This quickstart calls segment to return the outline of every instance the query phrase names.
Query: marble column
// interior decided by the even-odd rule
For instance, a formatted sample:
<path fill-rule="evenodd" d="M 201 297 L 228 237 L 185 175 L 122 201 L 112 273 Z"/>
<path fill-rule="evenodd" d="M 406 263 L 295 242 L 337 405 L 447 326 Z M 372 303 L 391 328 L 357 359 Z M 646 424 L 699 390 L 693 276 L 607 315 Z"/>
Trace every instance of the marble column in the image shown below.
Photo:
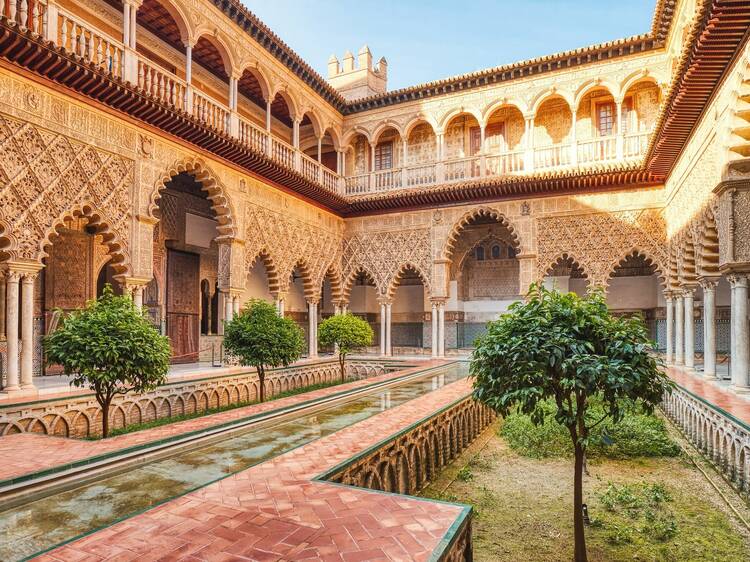
<path fill-rule="evenodd" d="M 386 307 L 385 303 L 380 302 L 380 355 L 385 356 L 386 354 Z"/>
<path fill-rule="evenodd" d="M 750 329 L 747 316 L 748 306 L 748 280 L 746 274 L 732 274 L 728 276 L 731 287 L 731 321 L 732 325 L 731 344 L 731 371 L 732 387 L 739 392 L 747 392 L 750 388 L 748 377 L 748 369 L 750 365 L 749 333 Z"/>
<path fill-rule="evenodd" d="M 226 322 L 232 321 L 233 313 L 232 295 L 227 291 L 224 295 L 224 303 L 225 307 L 224 320 Z"/>
<path fill-rule="evenodd" d="M 684 340 L 683 336 L 684 332 L 684 306 L 682 296 L 678 293 L 675 297 L 674 305 L 675 309 L 675 341 L 674 345 L 675 349 L 675 353 L 674 364 L 680 366 L 684 364 Z"/>
<path fill-rule="evenodd" d="M 666 364 L 671 365 L 674 360 L 674 296 L 668 292 L 665 294 L 666 308 Z"/>
<path fill-rule="evenodd" d="M 20 273 L 13 271 L 6 271 L 6 316 L 7 322 L 6 326 L 7 344 L 7 370 L 5 391 L 15 391 L 20 389 L 19 378 L 19 336 L 18 332 L 19 316 L 19 282 L 21 277 Z"/>
<path fill-rule="evenodd" d="M 695 363 L 694 338 L 694 288 L 689 287 L 684 290 L 683 296 L 684 310 L 684 364 L 687 369 L 694 369 Z"/>
<path fill-rule="evenodd" d="M 445 302 L 440 302 L 438 306 L 438 357 L 445 357 Z"/>
<path fill-rule="evenodd" d="M 233 311 L 234 315 L 239 315 L 241 307 L 240 306 L 240 297 L 236 294 L 233 298 Z"/>
<path fill-rule="evenodd" d="M 701 280 L 704 298 L 703 304 L 704 348 L 704 359 L 703 376 L 708 379 L 716 379 L 716 343 L 715 300 L 717 280 L 707 278 Z"/>
<path fill-rule="evenodd" d="M 391 338 L 392 332 L 392 303 L 388 302 L 386 305 L 386 356 L 393 356 L 392 347 L 392 342 Z"/>
<path fill-rule="evenodd" d="M 314 301 L 308 301 L 308 357 L 311 358 L 317 357 L 316 321 L 315 316 L 317 305 Z"/>
<path fill-rule="evenodd" d="M 34 389 L 33 376 L 34 334 L 34 285 L 37 273 L 26 273 L 22 280 L 22 293 L 21 297 L 22 301 L 22 335 L 21 363 L 20 376 L 22 389 Z"/>
<path fill-rule="evenodd" d="M 431 354 L 432 358 L 436 358 L 438 355 L 438 322 L 437 303 L 433 302 L 431 309 Z"/>
<path fill-rule="evenodd" d="M 133 288 L 133 301 L 135 306 L 138 311 L 142 310 L 143 304 L 143 296 L 144 288 L 142 285 L 138 285 Z"/>

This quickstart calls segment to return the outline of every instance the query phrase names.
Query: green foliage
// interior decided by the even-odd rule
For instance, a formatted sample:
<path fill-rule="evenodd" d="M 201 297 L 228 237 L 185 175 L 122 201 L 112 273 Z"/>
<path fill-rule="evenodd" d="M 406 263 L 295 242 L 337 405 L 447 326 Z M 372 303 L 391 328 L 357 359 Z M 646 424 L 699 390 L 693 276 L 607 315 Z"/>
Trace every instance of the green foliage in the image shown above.
<path fill-rule="evenodd" d="M 303 333 L 292 319 L 280 317 L 274 305 L 265 301 L 255 299 L 248 302 L 241 312 L 225 325 L 224 336 L 224 344 L 228 352 L 236 356 L 242 365 L 255 367 L 259 375 L 261 402 L 264 398 L 264 386 L 265 368 L 287 366 L 299 358 L 303 348 Z"/>
<path fill-rule="evenodd" d="M 514 407 L 530 416 L 534 423 L 541 424 L 550 412 L 544 405 L 547 398 L 555 402 L 554 417 L 557 422 L 578 432 L 577 441 L 586 446 L 586 430 L 578 431 L 579 423 L 586 414 L 590 397 L 600 396 L 603 414 L 615 422 L 622 420 L 624 403 L 639 401 L 644 412 L 651 413 L 672 384 L 659 368 L 658 360 L 650 353 L 653 349 L 645 326 L 639 318 L 614 317 L 609 311 L 603 293 L 595 289 L 585 297 L 548 290 L 539 285 L 533 285 L 525 302 L 515 302 L 499 320 L 489 323 L 487 333 L 478 340 L 471 364 L 476 398 L 506 416 Z"/>
<path fill-rule="evenodd" d="M 109 406 L 115 395 L 131 391 L 146 392 L 165 382 L 170 360 L 170 347 L 168 339 L 160 334 L 126 296 L 115 296 L 110 286 L 106 286 L 101 297 L 88 302 L 85 308 L 71 313 L 64 318 L 59 328 L 43 340 L 47 364 L 60 364 L 66 374 L 72 377 L 71 384 L 78 387 L 87 387 L 93 390 L 102 409 L 103 436 L 108 436 L 108 418 Z"/>
<path fill-rule="evenodd" d="M 345 376 L 345 359 L 348 354 L 371 344 L 374 336 L 371 326 L 365 321 L 351 314 L 334 315 L 328 318 L 321 323 L 318 328 L 318 336 L 320 344 L 324 346 L 336 345 L 338 349 L 342 382 Z"/>
<path fill-rule="evenodd" d="M 472 471 L 470 467 L 466 465 L 459 470 L 456 476 L 456 479 L 461 481 L 466 482 L 473 480 L 474 476 Z"/>
<path fill-rule="evenodd" d="M 637 403 L 649 415 L 673 385 L 661 370 L 646 328 L 640 318 L 615 317 L 608 310 L 603 291 L 595 288 L 585 297 L 548 290 L 540 285 L 532 285 L 525 301 L 514 303 L 499 320 L 489 323 L 487 333 L 478 339 L 471 363 L 471 373 L 474 377 L 474 397 L 506 417 L 513 409 L 529 416 L 533 424 L 540 425 L 550 416 L 569 431 L 575 459 L 573 499 L 575 562 L 587 562 L 582 513 L 582 471 L 591 431 L 607 420 L 617 425 L 625 415 L 624 404 Z M 599 398 L 602 411 L 600 419 L 591 419 L 590 404 L 593 397 Z M 544 404 L 552 399 L 552 411 Z"/>
<path fill-rule="evenodd" d="M 608 514 L 602 518 L 600 525 L 606 532 L 607 541 L 613 544 L 623 544 L 633 542 L 635 535 L 641 540 L 656 543 L 661 543 L 669 541 L 676 537 L 679 531 L 676 517 L 669 507 L 673 496 L 662 483 L 645 484 L 626 484 L 620 485 L 609 483 L 603 491 L 597 494 L 597 498 Z"/>
<path fill-rule="evenodd" d="M 626 414 L 618 424 L 606 421 L 592 429 L 589 438 L 587 450 L 587 458 L 623 459 L 641 457 L 672 457 L 680 455 L 680 448 L 670 437 L 665 424 L 661 418 L 645 413 L 639 405 L 624 404 L 620 407 Z M 547 410 L 543 422 L 537 425 L 532 422 L 530 416 L 518 413 L 509 414 L 503 423 L 500 433 L 506 440 L 511 448 L 523 456 L 534 458 L 568 457 L 573 455 L 574 449 L 568 429 L 557 423 L 554 418 L 554 402 L 547 400 L 539 406 Z M 595 397 L 590 403 L 587 418 L 594 421 L 601 418 L 604 413 L 600 401 Z"/>

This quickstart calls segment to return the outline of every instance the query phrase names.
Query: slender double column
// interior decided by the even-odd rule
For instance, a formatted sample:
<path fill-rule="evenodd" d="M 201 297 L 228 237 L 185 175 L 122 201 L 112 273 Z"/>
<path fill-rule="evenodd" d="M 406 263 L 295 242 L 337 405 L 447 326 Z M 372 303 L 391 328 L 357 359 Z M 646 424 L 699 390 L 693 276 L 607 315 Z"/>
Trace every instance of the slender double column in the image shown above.
<path fill-rule="evenodd" d="M 21 269 L 8 268 L 4 273 L 5 283 L 5 297 L 4 316 L 7 345 L 6 385 L 2 388 L 4 392 L 10 392 L 34 389 L 33 376 L 34 336 L 34 285 L 38 275 L 38 268 L 31 269 L 23 263 Z"/>
<path fill-rule="evenodd" d="M 702 278 L 700 282 L 703 290 L 703 316 L 704 338 L 704 357 L 703 376 L 708 379 L 716 379 L 716 309 L 715 300 L 717 283 L 717 279 L 713 278 Z"/>
<path fill-rule="evenodd" d="M 695 332 L 694 321 L 694 287 L 690 286 L 685 286 L 683 293 L 684 315 L 684 364 L 687 369 L 694 369 L 695 363 L 694 336 Z"/>
<path fill-rule="evenodd" d="M 384 298 L 380 300 L 380 354 L 383 356 L 392 356 L 391 330 L 392 320 L 392 301 L 388 299 Z"/>
<path fill-rule="evenodd" d="M 308 308 L 308 358 L 314 358 L 318 357 L 317 319 L 318 303 L 316 300 L 307 300 Z"/>
<path fill-rule="evenodd" d="M 674 296 L 670 291 L 665 292 L 666 310 L 666 364 L 669 365 L 673 364 L 674 358 Z"/>
<path fill-rule="evenodd" d="M 437 358 L 439 353 L 438 344 L 438 305 L 434 300 L 431 304 L 431 358 Z"/>
<path fill-rule="evenodd" d="M 748 310 L 748 279 L 746 273 L 733 273 L 727 276 L 731 287 L 731 378 L 733 388 L 738 392 L 746 392 L 750 390 L 750 383 L 748 376 L 750 364 L 750 354 L 749 343 L 750 327 L 747 314 Z"/>
<path fill-rule="evenodd" d="M 674 364 L 680 366 L 684 365 L 684 305 L 681 293 L 677 293 L 674 300 L 675 316 L 675 338 L 674 347 L 675 349 Z"/>

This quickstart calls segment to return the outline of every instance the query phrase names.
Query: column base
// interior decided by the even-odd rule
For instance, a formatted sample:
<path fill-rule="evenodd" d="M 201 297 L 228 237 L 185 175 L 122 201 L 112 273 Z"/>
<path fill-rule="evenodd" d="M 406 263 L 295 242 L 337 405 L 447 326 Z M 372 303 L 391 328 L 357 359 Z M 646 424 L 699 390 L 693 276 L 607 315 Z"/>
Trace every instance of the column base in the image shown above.
<path fill-rule="evenodd" d="M 740 394 L 745 395 L 750 394 L 750 386 L 740 386 L 732 384 L 731 386 L 731 390 L 737 394 Z"/>
<path fill-rule="evenodd" d="M 718 378 L 715 373 L 708 373 L 702 372 L 702 376 L 704 380 L 710 380 L 708 381 L 718 380 Z"/>

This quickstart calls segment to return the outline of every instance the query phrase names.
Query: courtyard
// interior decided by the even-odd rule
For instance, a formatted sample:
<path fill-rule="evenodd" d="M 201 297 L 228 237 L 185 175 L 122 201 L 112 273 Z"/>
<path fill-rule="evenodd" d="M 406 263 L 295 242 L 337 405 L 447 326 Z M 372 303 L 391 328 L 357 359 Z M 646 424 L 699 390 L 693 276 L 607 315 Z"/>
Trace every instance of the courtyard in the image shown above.
<path fill-rule="evenodd" d="M 0 5 L 0 560 L 326 561 L 744 561 L 750 558 L 750 3 L 744 0 L 646 0 L 623 4 L 602 1 L 469 4 L 398 2 L 346 6 L 340 2 L 225 0 L 9 0 Z"/>

